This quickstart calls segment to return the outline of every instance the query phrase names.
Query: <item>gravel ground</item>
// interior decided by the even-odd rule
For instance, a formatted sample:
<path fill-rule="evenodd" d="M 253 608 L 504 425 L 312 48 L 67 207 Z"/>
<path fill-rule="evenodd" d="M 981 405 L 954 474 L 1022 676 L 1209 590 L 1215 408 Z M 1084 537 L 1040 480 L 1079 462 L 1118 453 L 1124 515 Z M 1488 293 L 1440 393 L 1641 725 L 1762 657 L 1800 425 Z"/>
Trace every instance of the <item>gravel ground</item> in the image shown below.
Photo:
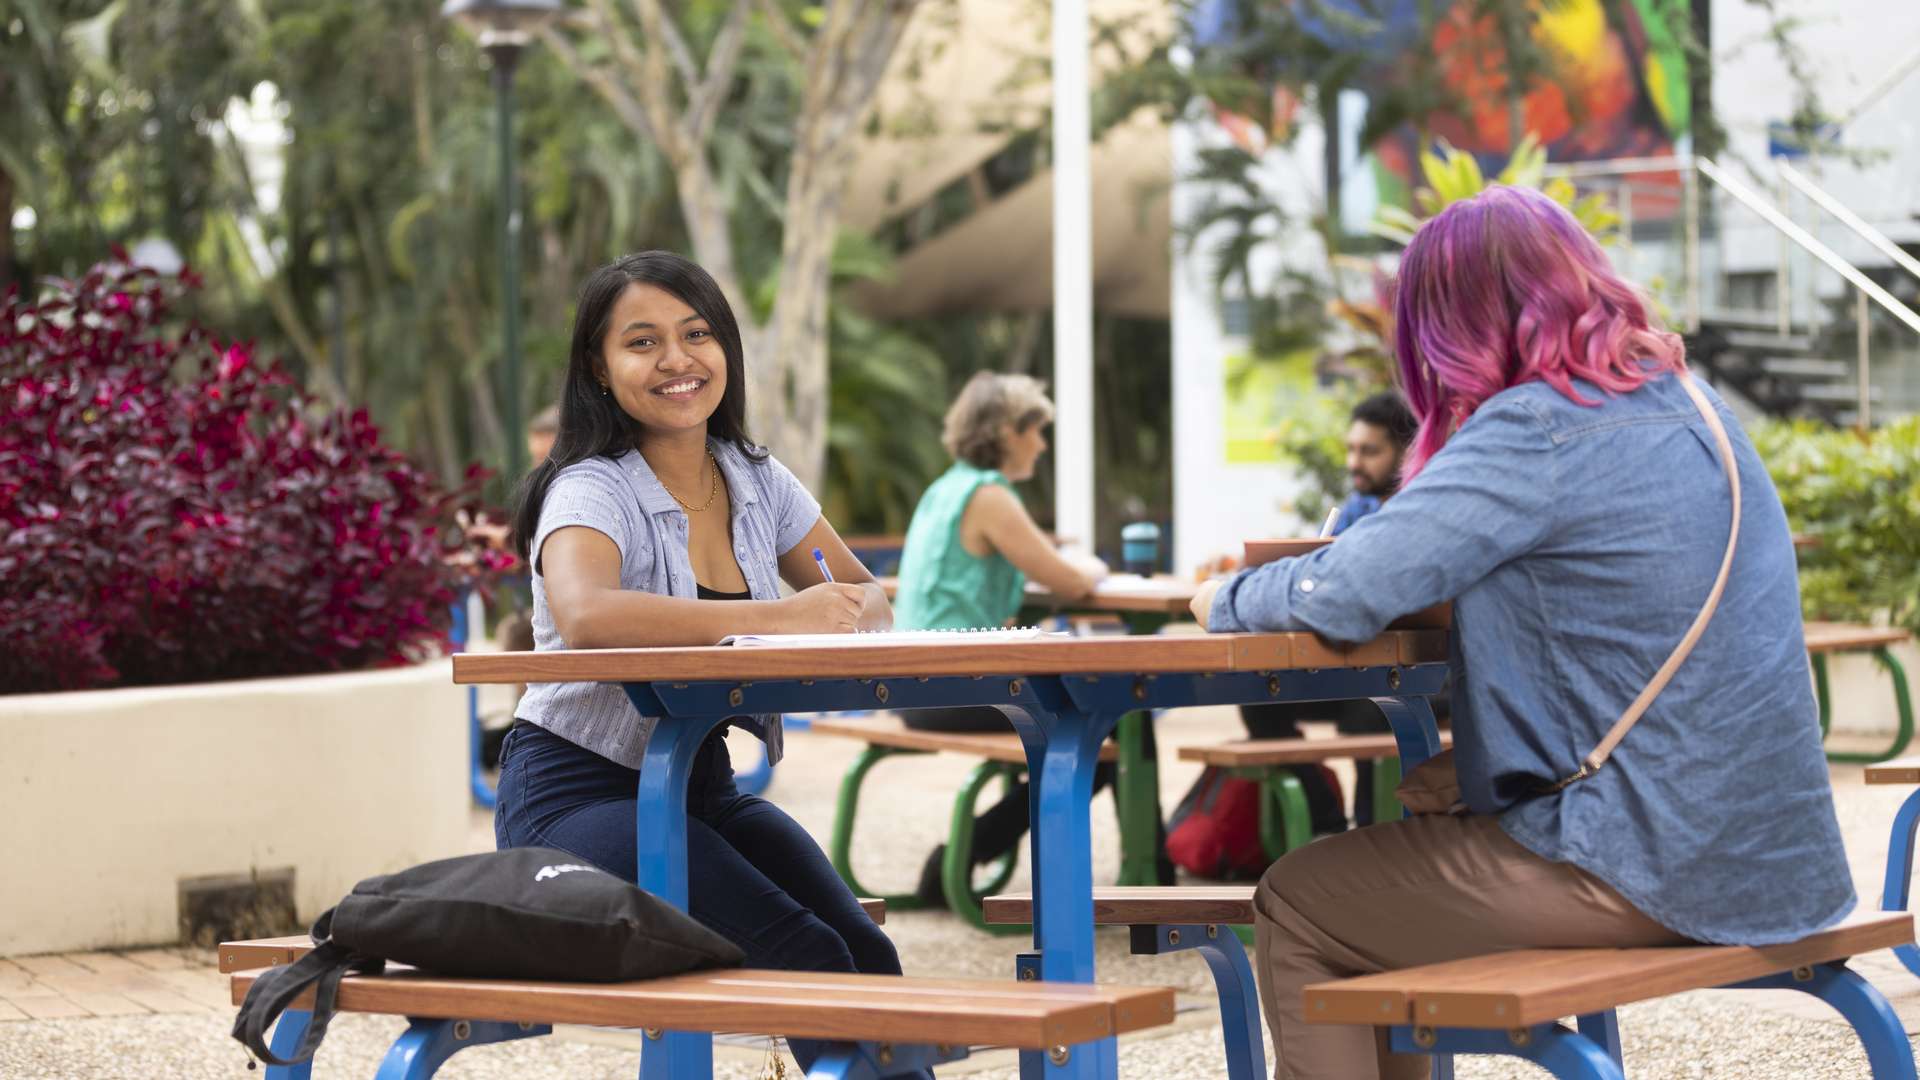
<path fill-rule="evenodd" d="M 1620 1011 L 1628 1075 L 1651 1078 L 1855 1078 L 1869 1076 L 1864 1055 L 1850 1030 L 1820 1003 L 1790 993 L 1703 992 L 1653 1001 Z M 232 1015 L 208 1013 L 0 1023 L 0 1080 L 141 1077 L 153 1080 L 210 1080 L 247 1077 L 247 1057 L 226 1035 Z M 956 757 L 891 758 L 869 777 L 857 865 L 866 886 L 885 891 L 909 889 L 924 855 L 943 833 L 949 798 L 970 766 Z M 1171 985 L 1182 991 L 1181 1018 L 1171 1027 L 1122 1040 L 1120 1054 L 1123 1076 L 1192 1080 L 1226 1075 L 1206 965 L 1195 956 L 1132 957 L 1121 931 L 1102 931 L 1098 939 L 1102 981 Z M 563 1028 L 556 1037 L 475 1049 L 455 1057 L 438 1074 L 448 1080 L 501 1080 L 520 1077 L 623 1078 L 634 1076 L 636 1036 L 626 1032 Z M 943 913 L 894 913 L 887 923 L 909 974 L 1007 976 L 1022 939 L 984 935 Z M 819 837 L 827 836 L 839 777 L 855 751 L 852 743 L 796 734 L 769 794 Z M 1864 787 L 1858 767 L 1837 767 L 1834 776 L 1840 817 L 1859 893 L 1877 899 L 1889 825 L 1906 788 Z M 402 1023 L 395 1019 L 348 1015 L 335 1020 L 313 1070 L 315 1080 L 369 1077 Z M 1225 738 L 1237 725 L 1225 710 L 1192 710 L 1162 718 L 1163 798 L 1170 807 L 1198 769 L 1172 759 L 1174 746 Z M 1912 1032 L 1920 1030 L 1920 985 L 1886 954 L 1877 954 L 1856 965 L 1891 998 Z M 744 1040 L 717 1047 L 715 1076 L 730 1080 L 759 1077 L 765 1060 L 764 1042 Z M 1094 812 L 1095 880 L 1111 880 L 1117 870 L 1116 831 L 1110 800 L 1102 795 Z M 1010 1052 L 985 1052 L 940 1073 L 986 1080 L 1014 1080 L 1018 1069 Z M 1461 1078 L 1535 1077 L 1545 1073 L 1510 1059 L 1460 1058 Z M 491 821 L 476 813 L 471 839 L 474 851 L 491 847 Z M 737 742 L 736 761 L 753 761 L 753 750 Z M 1014 887 L 1027 882 L 1024 865 Z"/>

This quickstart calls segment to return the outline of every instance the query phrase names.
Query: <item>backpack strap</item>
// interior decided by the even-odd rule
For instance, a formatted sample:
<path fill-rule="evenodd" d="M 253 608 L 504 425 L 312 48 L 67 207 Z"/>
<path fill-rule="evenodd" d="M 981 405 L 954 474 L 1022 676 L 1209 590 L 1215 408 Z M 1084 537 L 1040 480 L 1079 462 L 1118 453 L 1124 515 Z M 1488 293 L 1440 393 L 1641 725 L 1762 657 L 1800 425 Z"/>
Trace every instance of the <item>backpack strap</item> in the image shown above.
<path fill-rule="evenodd" d="M 384 965 L 381 959 L 358 956 L 346 947 L 332 941 L 328 935 L 332 910 L 321 916 L 314 929 L 316 948 L 291 964 L 272 967 L 257 977 L 238 1013 L 231 1034 L 255 1056 L 273 1066 L 289 1066 L 310 1060 L 336 1011 L 339 983 L 347 972 L 378 973 Z M 316 988 L 310 1022 L 290 1057 L 284 1060 L 272 1052 L 265 1035 L 296 998 L 309 986 Z"/>
<path fill-rule="evenodd" d="M 1723 558 L 1716 578 L 1703 605 L 1686 633 L 1652 678 L 1596 747 L 1584 759 L 1578 771 L 1539 790 L 1541 795 L 1553 793 L 1592 775 L 1604 766 L 1613 751 L 1668 683 L 1694 647 L 1711 619 L 1723 594 L 1734 558 L 1742 511 L 1741 487 L 1732 445 L 1723 424 L 1716 411 L 1690 375 L 1682 374 L 1679 381 L 1711 431 L 1731 493 L 1731 519 Z"/>

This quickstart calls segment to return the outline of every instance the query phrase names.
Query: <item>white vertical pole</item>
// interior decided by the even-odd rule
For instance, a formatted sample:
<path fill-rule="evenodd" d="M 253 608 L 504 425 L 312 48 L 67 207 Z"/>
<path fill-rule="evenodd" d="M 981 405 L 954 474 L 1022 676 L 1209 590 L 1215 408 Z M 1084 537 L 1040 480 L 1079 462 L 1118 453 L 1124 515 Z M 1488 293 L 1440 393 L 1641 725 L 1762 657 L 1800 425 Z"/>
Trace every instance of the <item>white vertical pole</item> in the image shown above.
<path fill-rule="evenodd" d="M 1870 339 L 1871 333 L 1870 311 L 1867 292 L 1857 290 L 1856 329 L 1858 338 L 1857 351 L 1857 409 L 1856 426 L 1862 433 L 1871 429 Z"/>
<path fill-rule="evenodd" d="M 1052 107 L 1054 348 L 1056 533 L 1094 549 L 1096 540 L 1094 506 L 1092 306 L 1092 243 L 1088 61 L 1089 41 L 1087 0 L 1053 0 Z"/>

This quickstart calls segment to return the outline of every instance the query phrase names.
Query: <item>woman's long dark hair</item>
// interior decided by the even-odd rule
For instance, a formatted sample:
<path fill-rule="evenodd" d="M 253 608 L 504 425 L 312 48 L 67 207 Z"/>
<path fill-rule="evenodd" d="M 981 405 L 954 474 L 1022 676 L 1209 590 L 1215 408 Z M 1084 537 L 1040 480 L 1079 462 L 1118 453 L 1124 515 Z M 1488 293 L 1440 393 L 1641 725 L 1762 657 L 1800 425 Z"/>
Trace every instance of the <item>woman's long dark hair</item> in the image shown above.
<path fill-rule="evenodd" d="M 530 549 L 547 492 L 558 473 L 569 465 L 598 456 L 611 457 L 637 447 L 641 428 L 603 388 L 596 375 L 602 365 L 602 350 L 615 304 L 630 284 L 643 283 L 659 287 L 687 304 L 707 323 L 725 355 L 727 384 L 720 404 L 708 421 L 709 436 L 734 443 L 753 460 L 765 459 L 767 453 L 746 435 L 747 393 L 742 340 L 736 319 L 720 287 L 702 267 L 674 253 L 655 250 L 628 255 L 591 273 L 580 287 L 567 365 L 559 403 L 559 430 L 547 460 L 526 475 L 517 492 L 512 534 L 514 547 L 523 560 L 530 560 Z"/>

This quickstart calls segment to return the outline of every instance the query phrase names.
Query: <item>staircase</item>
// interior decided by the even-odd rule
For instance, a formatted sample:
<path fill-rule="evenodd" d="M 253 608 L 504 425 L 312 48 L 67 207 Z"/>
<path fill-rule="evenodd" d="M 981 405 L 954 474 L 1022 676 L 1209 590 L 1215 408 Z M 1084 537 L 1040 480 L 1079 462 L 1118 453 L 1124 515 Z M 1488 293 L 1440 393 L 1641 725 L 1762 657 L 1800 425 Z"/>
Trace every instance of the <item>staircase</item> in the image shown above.
<path fill-rule="evenodd" d="M 1777 320 L 1771 314 L 1739 312 L 1703 312 L 1698 329 L 1686 336 L 1688 361 L 1703 368 L 1716 381 L 1732 387 L 1762 412 L 1783 418 L 1808 418 L 1841 425 L 1856 424 L 1859 392 L 1856 372 L 1857 333 L 1846 323 L 1831 322 L 1817 331 L 1804 326 L 1789 326 L 1787 334 L 1781 334 Z M 1877 389 L 1870 391 L 1870 403 L 1880 404 L 1882 396 Z"/>
<path fill-rule="evenodd" d="M 1863 427 L 1890 416 L 1920 412 L 1920 261 L 1909 247 L 1891 240 L 1789 164 L 1776 159 L 1778 201 L 1704 156 L 1575 163 L 1547 170 L 1626 201 L 1622 215 L 1628 223 L 1613 256 L 1631 278 L 1663 283 L 1658 300 L 1672 322 L 1687 327 L 1688 358 L 1721 386 L 1768 415 Z M 1669 216 L 1634 230 L 1634 191 L 1662 198 Z M 1788 189 L 1818 211 L 1817 220 L 1793 219 Z M 1820 238 L 1820 232 L 1851 245 L 1851 261 Z"/>

